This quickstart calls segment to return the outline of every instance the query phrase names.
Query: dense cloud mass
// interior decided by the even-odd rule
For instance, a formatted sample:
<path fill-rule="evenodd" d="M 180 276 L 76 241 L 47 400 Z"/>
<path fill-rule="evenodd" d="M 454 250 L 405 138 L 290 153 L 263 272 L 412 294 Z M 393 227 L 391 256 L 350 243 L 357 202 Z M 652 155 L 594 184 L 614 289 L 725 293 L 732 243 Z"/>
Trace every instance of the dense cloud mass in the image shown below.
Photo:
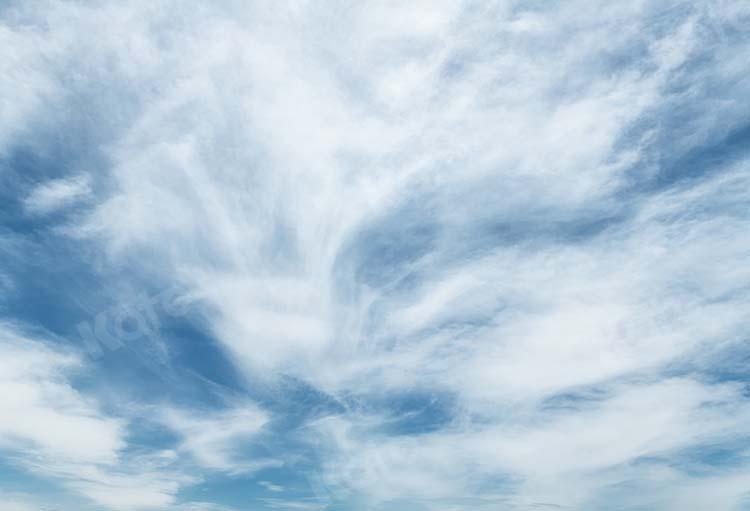
<path fill-rule="evenodd" d="M 739 0 L 605 2 L 487 1 L 342 2 L 6 0 L 0 11 L 0 511 L 217 511 L 274 510 L 430 511 L 527 509 L 723 511 L 743 510 L 750 500 L 750 350 L 747 343 L 750 318 L 750 4 Z"/>

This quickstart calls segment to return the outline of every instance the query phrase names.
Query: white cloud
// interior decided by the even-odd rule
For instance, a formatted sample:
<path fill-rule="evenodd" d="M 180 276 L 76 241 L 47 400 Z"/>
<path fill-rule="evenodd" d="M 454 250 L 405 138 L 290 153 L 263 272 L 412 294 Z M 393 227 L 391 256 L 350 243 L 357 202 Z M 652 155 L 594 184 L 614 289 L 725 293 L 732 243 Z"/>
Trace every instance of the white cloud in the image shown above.
<path fill-rule="evenodd" d="M 237 407 L 220 413 L 200 413 L 175 409 L 167 409 L 162 412 L 163 423 L 181 436 L 181 449 L 191 454 L 199 464 L 207 468 L 232 472 L 249 471 L 278 463 L 267 459 L 249 460 L 238 452 L 242 446 L 257 435 L 269 419 L 267 414 L 256 407 L 249 405 L 245 407 Z"/>
<path fill-rule="evenodd" d="M 6 448 L 20 446 L 29 441 L 30 448 L 40 456 L 82 463 L 110 463 L 116 460 L 119 451 L 123 446 L 124 425 L 122 421 L 103 415 L 92 402 L 72 388 L 67 381 L 67 373 L 80 367 L 80 362 L 75 355 L 54 350 L 43 344 L 21 336 L 11 326 L 3 324 L 0 328 L 1 369 L 0 382 L 0 393 L 5 396 L 0 407 L 0 445 Z"/>
<path fill-rule="evenodd" d="M 9 493 L 0 491 L 0 511 L 34 511 L 38 510 L 38 503 L 35 503 L 33 498 L 29 495 L 18 493 Z"/>
<path fill-rule="evenodd" d="M 7 19 L 0 35 L 12 58 L 3 63 L 2 91 L 28 83 L 0 124 L 0 151 L 7 152 L 22 133 L 32 132 L 53 100 L 96 99 L 92 114 L 107 127 L 100 148 L 107 193 L 91 198 L 93 212 L 69 234 L 96 242 L 117 272 L 141 272 L 155 284 L 180 283 L 203 304 L 201 319 L 244 375 L 269 381 L 288 375 L 353 407 L 341 418 L 321 422 L 313 429 L 327 440 L 325 474 L 330 485 L 382 501 L 405 498 L 456 500 L 470 494 L 492 500 L 482 482 L 506 481 L 500 492 L 520 509 L 542 502 L 576 507 L 591 504 L 625 480 L 643 482 L 649 469 L 666 477 L 665 490 L 648 492 L 668 507 L 680 508 L 684 487 L 691 484 L 691 504 L 725 491 L 726 510 L 742 495 L 745 472 L 701 478 L 676 469 L 635 466 L 642 456 L 667 456 L 709 440 L 736 441 L 747 417 L 746 396 L 733 384 L 706 383 L 700 374 L 715 353 L 735 347 L 747 331 L 748 165 L 744 156 L 703 157 L 746 121 L 746 48 L 730 37 L 747 13 L 725 3 L 575 2 L 537 7 L 514 2 L 411 4 L 373 2 L 353 5 L 298 3 L 277 8 L 228 2 L 186 9 L 171 2 L 131 2 L 116 5 L 38 4 L 18 11 L 33 24 Z M 121 421 L 105 416 L 59 378 L 40 386 L 32 370 L 6 376 L 23 413 L 0 428 L 8 437 L 22 434 L 39 449 L 83 463 L 115 463 L 124 442 Z M 189 454 L 201 468 L 235 473 L 263 466 L 234 452 L 269 425 L 267 414 L 251 405 L 209 414 L 168 407 L 159 419 L 180 436 L 179 454 Z M 126 463 L 73 486 L 103 504 L 165 507 L 174 503 L 182 479 L 161 467 L 145 480 Z M 427 434 L 387 434 L 358 415 L 356 403 L 394 403 L 391 398 L 418 392 L 454 399 L 451 418 Z M 25 200 L 28 212 L 43 215 L 93 193 L 87 181 L 76 178 L 39 185 Z M 13 349 L 13 367 L 40 367 L 43 382 L 76 361 L 54 353 Z M 21 422 L 23 417 L 59 420 L 63 427 L 53 437 Z M 572 394 L 580 399 L 561 412 L 549 404 Z M 272 507 L 316 506 L 279 499 L 265 502 Z M 78 80 L 65 87 L 59 74 Z"/>
<path fill-rule="evenodd" d="M 74 481 L 67 483 L 69 487 L 85 496 L 97 504 L 113 509 L 163 509 L 176 502 L 175 496 L 183 484 L 191 481 L 177 474 L 145 473 L 141 474 L 131 473 L 124 475 L 102 473 L 96 470 L 82 473 L 76 472 Z"/>
<path fill-rule="evenodd" d="M 572 402 L 556 410 L 536 411 L 518 407 L 509 411 L 498 423 L 464 429 L 455 426 L 447 430 L 415 436 L 386 437 L 371 428 L 377 421 L 322 421 L 316 425 L 334 443 L 326 464 L 326 481 L 334 493 L 337 488 L 356 488 L 380 503 L 402 498 L 439 502 L 478 494 L 478 490 L 497 477 L 510 477 L 513 484 L 507 486 L 504 497 L 521 506 L 544 501 L 575 508 L 586 507 L 606 486 L 628 481 L 635 469 L 631 464 L 642 458 L 666 456 L 677 450 L 738 437 L 743 431 L 750 409 L 740 387 L 731 385 L 705 385 L 695 381 L 676 379 L 654 384 L 621 385 L 595 401 Z M 736 487 L 726 501 L 736 502 L 746 490 Z M 669 502 L 680 502 L 681 492 L 662 495 Z M 674 486 L 679 486 L 688 475 L 680 474 Z M 610 479 L 605 486 L 601 477 Z"/>
<path fill-rule="evenodd" d="M 32 190 L 30 194 L 25 198 L 24 203 L 27 212 L 36 215 L 44 215 L 54 212 L 70 205 L 89 195 L 91 191 L 87 176 L 76 176 L 70 178 L 53 180 L 42 183 Z"/>
<path fill-rule="evenodd" d="M 60 481 L 63 486 L 97 504 L 114 509 L 161 509 L 175 502 L 175 496 L 180 487 L 194 482 L 194 476 L 169 468 L 174 458 L 162 452 L 155 452 L 146 457 L 125 454 L 128 420 L 111 416 L 102 411 L 94 399 L 78 391 L 69 383 L 74 373 L 87 369 L 84 362 L 75 352 L 54 348 L 52 344 L 27 335 L 11 324 L 0 323 L 0 393 L 4 396 L 0 406 L 0 447 L 6 450 L 20 467 L 41 477 Z"/>
<path fill-rule="evenodd" d="M 279 499 L 269 498 L 258 499 L 271 509 L 286 509 L 291 510 L 312 511 L 325 510 L 327 504 L 315 501 L 299 501 Z"/>
<path fill-rule="evenodd" d="M 281 485 L 275 484 L 271 482 L 267 481 L 259 481 L 258 484 L 263 487 L 269 491 L 274 492 L 283 492 L 285 488 Z"/>

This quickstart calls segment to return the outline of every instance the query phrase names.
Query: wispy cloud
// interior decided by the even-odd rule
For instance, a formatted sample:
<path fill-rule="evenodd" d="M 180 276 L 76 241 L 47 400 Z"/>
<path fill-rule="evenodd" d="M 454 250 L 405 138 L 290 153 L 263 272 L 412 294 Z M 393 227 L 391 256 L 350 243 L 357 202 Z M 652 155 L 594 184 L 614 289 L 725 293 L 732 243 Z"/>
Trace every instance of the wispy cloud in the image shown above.
<path fill-rule="evenodd" d="M 90 186 L 88 180 L 85 176 L 77 176 L 67 179 L 58 179 L 49 181 L 41 184 L 34 188 L 24 201 L 25 208 L 30 214 L 39 215 L 48 214 L 65 207 L 85 197 L 91 193 Z"/>
<path fill-rule="evenodd" d="M 38 455 L 85 463 L 105 463 L 114 461 L 123 445 L 123 425 L 121 421 L 104 415 L 83 396 L 73 389 L 66 380 L 66 373 L 80 367 L 80 362 L 73 354 L 57 351 L 44 344 L 25 338 L 9 325 L 2 325 L 0 332 L 0 348 L 2 352 L 2 373 L 0 377 L 4 398 L 0 413 L 3 417 L 0 433 L 0 444 L 6 448 L 29 442 Z M 55 424 L 54 430 L 49 430 L 49 424 Z"/>
<path fill-rule="evenodd" d="M 181 436 L 180 448 L 191 454 L 199 464 L 207 468 L 232 472 L 238 472 L 256 470 L 263 467 L 277 465 L 276 461 L 265 459 L 250 460 L 240 454 L 241 447 L 256 436 L 268 421 L 268 416 L 256 407 L 249 406 L 241 408 L 237 407 L 218 413 L 201 413 L 195 410 L 186 411 L 174 409 L 163 410 L 163 423 Z"/>
<path fill-rule="evenodd" d="M 284 491 L 284 487 L 280 485 L 272 483 L 268 481 L 259 481 L 258 484 L 263 487 L 272 492 L 282 492 Z"/>
<path fill-rule="evenodd" d="M 6 324 L 0 331 L 3 367 L 0 385 L 4 398 L 0 410 L 3 419 L 0 428 L 0 445 L 31 472 L 60 480 L 64 485 L 100 504 L 117 507 L 125 505 L 133 509 L 166 505 L 173 502 L 179 483 L 173 476 L 165 477 L 156 472 L 137 473 L 128 469 L 129 461 L 122 456 L 126 443 L 126 421 L 106 413 L 88 396 L 83 395 L 70 385 L 71 372 L 82 369 L 82 360 L 73 352 L 64 352 L 53 348 L 50 343 L 32 339 Z M 142 471 L 146 468 L 141 464 L 137 470 Z"/>
<path fill-rule="evenodd" d="M 14 466 L 58 482 L 83 499 L 114 509 L 230 509 L 249 498 L 262 509 L 316 509 L 338 505 L 353 509 L 734 509 L 747 495 L 747 359 L 750 172 L 747 63 L 749 10 L 738 2 L 572 2 L 557 4 L 487 1 L 242 4 L 224 1 L 187 8 L 177 2 L 38 2 L 13 3 L 0 11 L 0 94 L 12 98 L 0 111 L 0 181 L 9 206 L 1 206 L 0 254 L 12 254 L 13 264 L 0 269 L 1 314 L 17 326 L 3 328 L 2 352 L 0 446 L 14 452 Z M 188 315 L 159 317 L 159 364 L 145 342 L 89 360 L 76 352 L 76 325 L 90 323 L 112 304 L 174 287 L 195 306 Z M 20 333 L 22 323 L 56 329 L 42 339 Z M 52 217 L 80 204 L 60 228 L 46 229 Z M 70 292 L 56 294 L 60 273 L 67 272 Z"/>

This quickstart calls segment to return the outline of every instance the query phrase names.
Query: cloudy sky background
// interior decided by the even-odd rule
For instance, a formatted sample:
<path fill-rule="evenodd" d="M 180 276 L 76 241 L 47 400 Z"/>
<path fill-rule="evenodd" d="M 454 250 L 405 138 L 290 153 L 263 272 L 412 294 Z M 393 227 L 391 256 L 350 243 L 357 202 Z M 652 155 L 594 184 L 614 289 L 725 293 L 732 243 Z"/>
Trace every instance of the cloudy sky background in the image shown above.
<path fill-rule="evenodd" d="M 750 409 L 748 328 L 750 324 L 750 4 L 737 0 L 672 1 L 294 2 L 63 1 L 4 0 L 0 13 L 0 511 L 489 510 L 738 510 L 750 505 Z"/>

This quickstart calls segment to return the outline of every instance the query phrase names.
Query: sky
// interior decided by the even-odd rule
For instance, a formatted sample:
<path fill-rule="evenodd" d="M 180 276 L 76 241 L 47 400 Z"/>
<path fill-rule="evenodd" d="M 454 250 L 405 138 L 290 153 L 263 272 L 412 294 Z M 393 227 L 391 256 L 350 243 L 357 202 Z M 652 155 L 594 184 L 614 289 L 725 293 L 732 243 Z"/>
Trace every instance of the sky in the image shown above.
<path fill-rule="evenodd" d="M 0 511 L 541 511 L 735 511 L 750 508 L 750 3 L 739 0 L 339 1 L 1 0 L 0 5 Z"/>

